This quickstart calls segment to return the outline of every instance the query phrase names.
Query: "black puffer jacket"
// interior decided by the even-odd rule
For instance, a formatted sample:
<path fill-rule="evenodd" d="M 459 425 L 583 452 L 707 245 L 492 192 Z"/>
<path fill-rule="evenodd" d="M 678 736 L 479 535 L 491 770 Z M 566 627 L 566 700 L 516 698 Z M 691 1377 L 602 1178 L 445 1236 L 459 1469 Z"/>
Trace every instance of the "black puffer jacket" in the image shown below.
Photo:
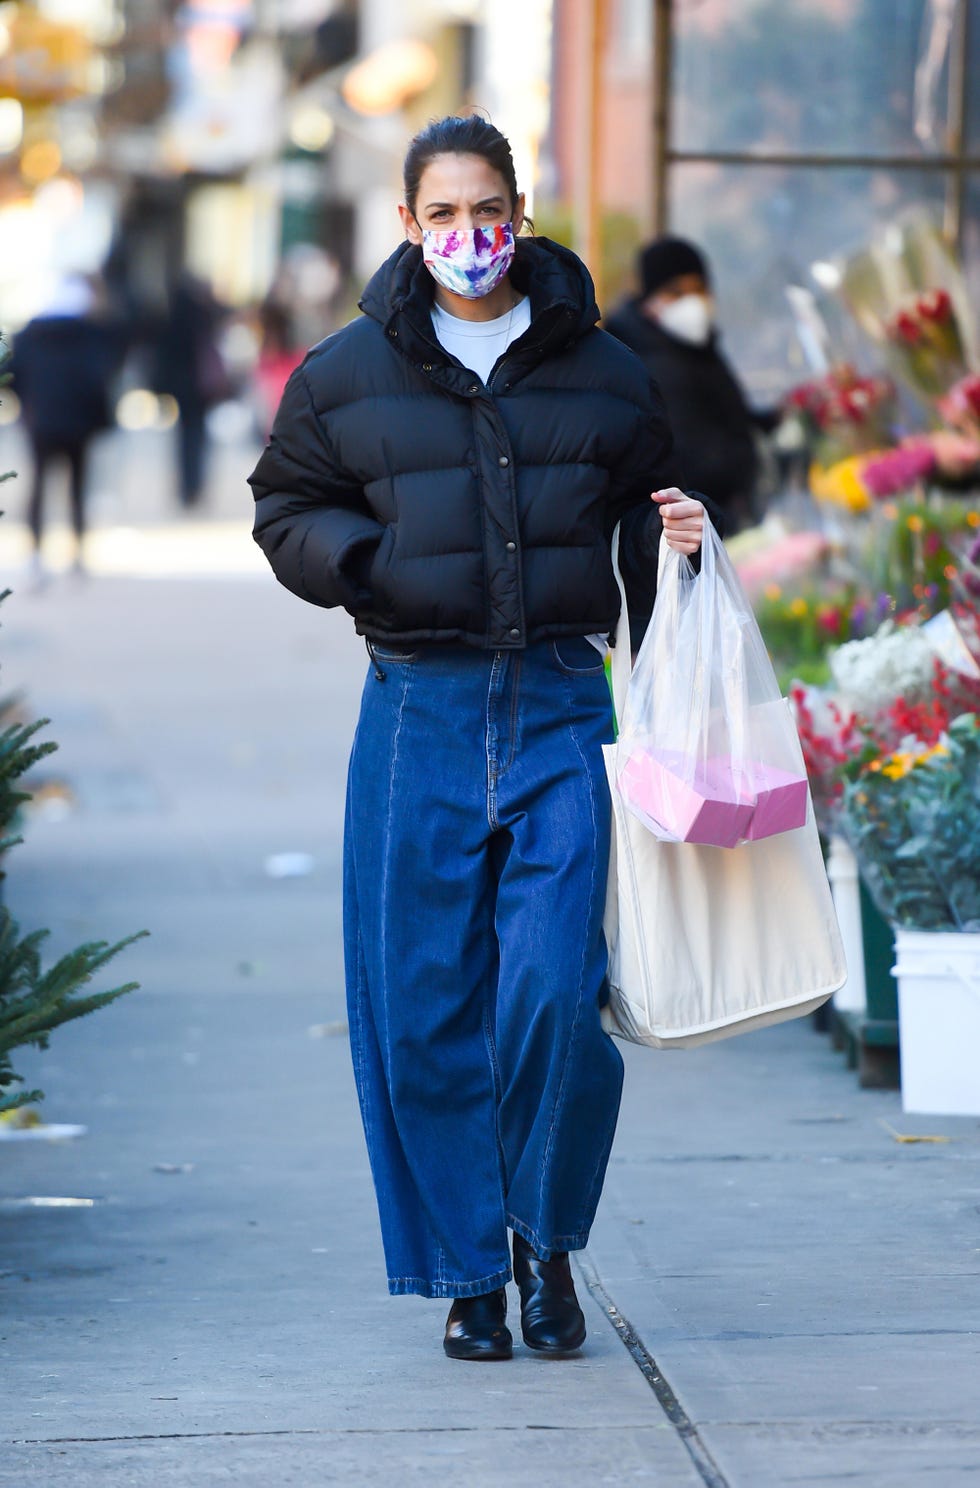
<path fill-rule="evenodd" d="M 481 648 L 518 648 L 544 637 L 610 631 L 620 608 L 609 556 L 609 535 L 622 517 L 621 549 L 631 608 L 641 629 L 652 606 L 661 522 L 649 492 L 676 482 L 669 456 L 671 438 L 658 392 L 634 354 L 594 326 L 598 316 L 589 272 L 569 250 L 541 238 L 519 240 L 511 280 L 530 297 L 532 324 L 499 361 L 486 386 L 441 347 L 430 323 L 433 283 L 417 248 L 403 243 L 373 278 L 360 304 L 366 314 L 313 349 L 287 385 L 270 440 L 250 480 L 257 503 L 255 535 L 281 583 L 301 597 L 322 606 L 343 605 L 354 615 L 358 632 L 380 642 L 459 641 Z"/>

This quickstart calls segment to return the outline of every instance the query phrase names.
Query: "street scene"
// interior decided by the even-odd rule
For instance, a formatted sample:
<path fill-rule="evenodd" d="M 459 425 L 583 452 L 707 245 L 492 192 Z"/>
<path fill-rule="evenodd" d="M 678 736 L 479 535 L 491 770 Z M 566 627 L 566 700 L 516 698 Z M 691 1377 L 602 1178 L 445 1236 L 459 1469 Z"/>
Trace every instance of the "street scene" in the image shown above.
<path fill-rule="evenodd" d="M 523 3 L 258 0 L 21 0 L 0 8 L 0 331 L 10 353 L 0 394 L 0 818 L 0 1484 L 212 1485 L 649 1483 L 667 1488 L 953 1488 L 980 1478 L 977 1209 L 980 1186 L 980 235 L 976 206 L 980 21 L 967 1 L 527 0 Z M 771 662 L 772 696 L 797 769 L 807 826 L 748 827 L 747 804 L 691 775 L 642 817 L 664 854 L 691 854 L 669 918 L 661 882 L 651 961 L 679 967 L 672 945 L 703 925 L 713 1011 L 665 1016 L 642 1045 L 607 901 L 608 760 L 653 738 L 636 725 L 640 678 L 683 674 L 663 630 L 668 594 L 700 594 L 731 589 Z M 784 880 L 732 914 L 712 855 L 778 864 Z M 591 513 L 613 503 L 630 644 L 616 652 L 619 592 Z M 797 970 L 730 1012 L 738 959 Z M 805 832 L 821 879 L 804 926 L 801 856 L 761 856 Z M 477 1034 L 450 999 L 470 978 L 481 987 Z M 623 824 L 613 816 L 611 880 L 622 896 Z M 487 870 L 468 922 L 461 911 L 475 862 Z M 535 769 L 542 736 L 562 793 Z M 473 1111 L 493 1138 L 487 1182 Z M 634 660 L 626 706 L 613 673 Z"/>

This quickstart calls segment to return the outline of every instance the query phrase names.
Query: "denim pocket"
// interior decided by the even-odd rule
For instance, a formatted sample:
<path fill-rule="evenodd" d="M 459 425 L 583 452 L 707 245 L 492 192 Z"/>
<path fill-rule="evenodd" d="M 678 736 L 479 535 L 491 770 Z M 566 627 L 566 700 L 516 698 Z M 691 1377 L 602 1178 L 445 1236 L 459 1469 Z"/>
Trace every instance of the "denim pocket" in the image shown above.
<path fill-rule="evenodd" d="M 369 650 L 371 654 L 377 661 L 394 665 L 401 664 L 408 664 L 414 662 L 418 656 L 418 650 L 405 650 L 371 641 L 369 645 Z"/>
<path fill-rule="evenodd" d="M 596 647 L 584 637 L 561 637 L 553 641 L 552 646 L 555 659 L 561 670 L 567 675 L 583 677 L 598 676 L 604 671 L 604 661 Z"/>

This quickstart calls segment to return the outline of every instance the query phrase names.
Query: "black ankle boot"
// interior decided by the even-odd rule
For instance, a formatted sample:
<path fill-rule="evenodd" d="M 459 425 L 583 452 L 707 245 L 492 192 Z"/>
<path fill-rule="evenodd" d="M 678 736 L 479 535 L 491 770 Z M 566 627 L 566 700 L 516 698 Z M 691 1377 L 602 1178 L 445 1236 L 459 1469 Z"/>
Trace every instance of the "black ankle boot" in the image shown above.
<path fill-rule="evenodd" d="M 514 1278 L 520 1290 L 522 1330 L 524 1340 L 528 1347 L 542 1352 L 560 1354 L 572 1352 L 580 1348 L 586 1337 L 585 1319 L 577 1300 L 566 1252 L 555 1252 L 548 1261 L 541 1260 L 530 1246 L 518 1233 L 513 1236 Z"/>
<path fill-rule="evenodd" d="M 503 1360 L 512 1358 L 512 1336 L 506 1325 L 506 1289 L 501 1288 L 490 1293 L 455 1299 L 449 1312 L 444 1341 L 444 1348 L 448 1357 L 471 1360 Z"/>

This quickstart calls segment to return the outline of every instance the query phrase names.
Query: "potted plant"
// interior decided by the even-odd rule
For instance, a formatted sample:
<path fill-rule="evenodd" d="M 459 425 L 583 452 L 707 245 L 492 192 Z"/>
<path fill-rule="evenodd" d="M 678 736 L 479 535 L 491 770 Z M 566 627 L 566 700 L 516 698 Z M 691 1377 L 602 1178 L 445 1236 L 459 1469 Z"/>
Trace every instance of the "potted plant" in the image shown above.
<path fill-rule="evenodd" d="M 974 712 L 956 717 L 934 744 L 919 742 L 864 761 L 844 787 L 841 819 L 868 886 L 895 929 L 903 1108 L 908 1111 L 980 1116 L 980 870 L 980 715 Z"/>

